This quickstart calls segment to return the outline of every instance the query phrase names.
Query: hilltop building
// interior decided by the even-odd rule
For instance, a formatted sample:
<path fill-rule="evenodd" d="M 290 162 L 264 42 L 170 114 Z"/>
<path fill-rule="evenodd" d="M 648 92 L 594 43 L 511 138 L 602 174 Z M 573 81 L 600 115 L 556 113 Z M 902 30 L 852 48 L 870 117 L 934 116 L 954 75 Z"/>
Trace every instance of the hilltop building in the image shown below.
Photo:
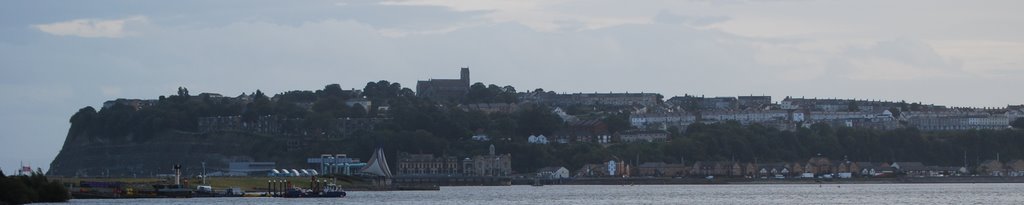
<path fill-rule="evenodd" d="M 460 74 L 461 74 L 459 79 L 432 79 L 424 81 L 417 81 L 416 92 L 417 96 L 428 98 L 435 100 L 442 100 L 455 101 L 463 99 L 468 92 L 470 85 L 470 74 L 468 67 L 461 68 Z"/>

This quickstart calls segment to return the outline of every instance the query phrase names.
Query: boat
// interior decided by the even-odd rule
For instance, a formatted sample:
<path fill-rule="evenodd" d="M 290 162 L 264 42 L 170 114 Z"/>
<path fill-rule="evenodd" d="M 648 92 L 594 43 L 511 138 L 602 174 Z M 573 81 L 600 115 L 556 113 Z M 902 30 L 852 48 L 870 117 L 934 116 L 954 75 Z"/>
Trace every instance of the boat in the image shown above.
<path fill-rule="evenodd" d="M 304 189 L 297 187 L 292 187 L 287 190 L 280 196 L 286 198 L 311 198 L 315 197 L 328 198 L 343 198 L 347 196 L 347 194 L 341 187 L 334 184 L 323 185 L 322 190 L 316 190 Z"/>
<path fill-rule="evenodd" d="M 322 197 L 329 198 L 344 198 L 347 194 L 340 186 L 332 182 L 329 183 L 327 180 L 318 180 L 314 175 L 310 180 L 310 185 L 311 189 L 304 189 L 293 185 L 285 180 L 274 180 L 268 181 L 268 186 L 271 191 L 271 196 L 278 196 L 286 198 Z M 275 187 L 279 187 L 288 187 L 281 190 L 275 189 Z M 280 194 L 272 194 L 275 192 Z"/>
<path fill-rule="evenodd" d="M 222 192 L 217 192 L 212 186 L 206 185 L 199 185 L 196 189 L 193 196 L 196 197 L 241 197 L 245 195 L 244 191 L 237 187 L 233 187 L 226 189 Z"/>
<path fill-rule="evenodd" d="M 179 198 L 191 198 L 194 194 L 193 190 L 181 185 L 167 185 L 160 184 L 156 185 L 152 185 L 157 195 L 162 197 Z"/>

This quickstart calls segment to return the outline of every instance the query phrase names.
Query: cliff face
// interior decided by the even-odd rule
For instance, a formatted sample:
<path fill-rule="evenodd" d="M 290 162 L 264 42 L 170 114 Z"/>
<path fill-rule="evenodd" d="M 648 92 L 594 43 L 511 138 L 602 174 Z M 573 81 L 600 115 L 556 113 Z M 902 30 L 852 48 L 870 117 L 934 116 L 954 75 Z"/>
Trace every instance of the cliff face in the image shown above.
<path fill-rule="evenodd" d="M 47 175 L 74 176 L 105 176 L 118 177 L 149 176 L 172 173 L 173 164 L 182 164 L 187 175 L 201 174 L 201 163 L 206 162 L 207 172 L 226 171 L 228 162 L 235 161 L 266 161 L 277 162 L 279 168 L 306 168 L 305 158 L 318 155 L 322 152 L 328 151 L 333 154 L 341 147 L 339 142 L 260 135 L 248 133 L 227 132 L 194 133 L 174 131 L 166 131 L 154 135 L 142 142 L 135 141 L 131 135 L 123 139 L 106 139 L 85 134 L 74 136 L 69 135 L 62 149 L 51 164 Z"/>

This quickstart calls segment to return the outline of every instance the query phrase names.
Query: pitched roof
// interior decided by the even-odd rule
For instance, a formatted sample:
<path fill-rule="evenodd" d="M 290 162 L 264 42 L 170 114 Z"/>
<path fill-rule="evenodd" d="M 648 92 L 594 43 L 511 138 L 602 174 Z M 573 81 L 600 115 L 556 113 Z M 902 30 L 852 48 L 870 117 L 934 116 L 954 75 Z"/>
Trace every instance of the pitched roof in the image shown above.
<path fill-rule="evenodd" d="M 553 167 L 545 167 L 538 169 L 538 172 L 556 172 L 560 169 L 565 168 L 563 167 L 557 167 L 551 166 Z"/>
<path fill-rule="evenodd" d="M 663 162 L 646 162 L 638 166 L 640 168 L 654 168 L 663 167 L 667 164 Z"/>
<path fill-rule="evenodd" d="M 922 170 L 926 169 L 926 167 L 923 163 L 919 162 L 893 162 L 893 165 L 897 167 L 901 170 Z"/>

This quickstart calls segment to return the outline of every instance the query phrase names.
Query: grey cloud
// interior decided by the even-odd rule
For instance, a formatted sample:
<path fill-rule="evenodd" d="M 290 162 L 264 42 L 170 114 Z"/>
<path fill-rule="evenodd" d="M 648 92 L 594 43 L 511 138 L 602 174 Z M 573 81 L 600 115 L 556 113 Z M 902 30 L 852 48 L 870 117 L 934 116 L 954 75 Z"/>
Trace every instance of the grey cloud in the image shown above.
<path fill-rule="evenodd" d="M 957 62 L 952 61 L 938 54 L 930 45 L 923 41 L 901 38 L 902 39 L 882 40 L 869 47 L 863 48 L 856 47 L 848 49 L 845 54 L 849 56 L 864 57 L 879 57 L 895 61 L 899 61 L 918 66 L 950 71 L 958 70 L 961 65 Z"/>
<path fill-rule="evenodd" d="M 653 20 L 658 23 L 671 24 L 680 24 L 694 26 L 708 26 L 714 24 L 725 22 L 732 19 L 724 16 L 688 16 L 676 14 L 670 11 L 666 10 L 662 10 L 655 15 Z"/>

